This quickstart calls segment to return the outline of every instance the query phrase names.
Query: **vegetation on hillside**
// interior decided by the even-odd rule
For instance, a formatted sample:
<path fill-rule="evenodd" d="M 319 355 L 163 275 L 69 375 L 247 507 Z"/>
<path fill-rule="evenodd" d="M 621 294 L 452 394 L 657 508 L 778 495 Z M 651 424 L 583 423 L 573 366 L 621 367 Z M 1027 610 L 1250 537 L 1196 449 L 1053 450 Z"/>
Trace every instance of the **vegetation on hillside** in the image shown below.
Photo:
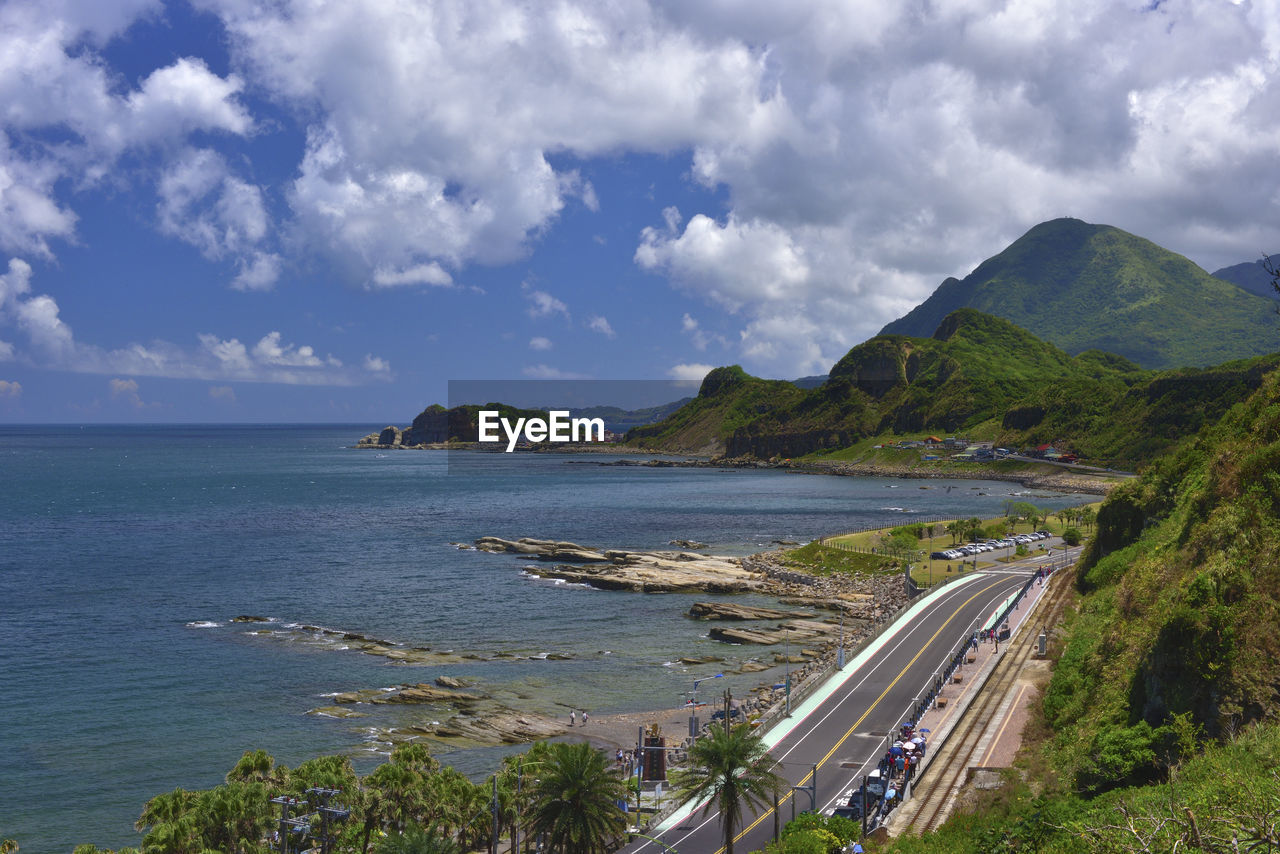
<path fill-rule="evenodd" d="M 1139 480 L 1113 491 L 1097 513 L 1096 530 L 1075 573 L 1080 600 L 1066 627 L 1066 640 L 1041 705 L 1043 733 L 1024 782 L 1014 774 L 1004 788 L 926 839 L 895 841 L 893 851 L 1024 851 L 1028 852 L 1155 851 L 1274 851 L 1280 849 L 1280 369 L 1265 375 L 1259 389 L 1177 452 L 1160 458 Z"/>
<path fill-rule="evenodd" d="M 697 397 L 660 423 L 634 428 L 627 433 L 627 444 L 674 452 L 724 454 L 727 440 L 739 428 L 776 406 L 784 405 L 805 395 L 801 389 L 789 382 L 760 379 L 749 375 L 738 365 L 714 369 L 704 378 Z"/>
<path fill-rule="evenodd" d="M 955 309 L 969 307 L 1003 317 L 1073 354 L 1092 349 L 1117 353 L 1147 368 L 1204 366 L 1274 351 L 1278 332 L 1270 301 L 1212 276 L 1186 258 L 1119 229 L 1064 217 L 1037 225 L 1003 251 L 984 262 L 962 280 L 946 279 L 930 298 L 903 317 L 885 326 L 881 334 L 927 336 Z"/>
<path fill-rule="evenodd" d="M 1185 442 L 1261 385 L 1264 375 L 1280 364 L 1280 355 L 1256 357 L 1205 369 L 1185 368 L 1161 372 L 1140 369 L 1119 355 L 1090 350 L 1073 357 L 1004 320 L 968 308 L 948 314 L 930 339 L 882 335 L 853 348 L 833 368 L 825 385 L 811 390 L 750 377 L 736 366 L 711 372 L 697 398 L 661 423 L 630 431 L 627 441 L 669 451 L 719 450 L 728 457 L 793 458 L 821 452 L 827 458 L 896 465 L 918 464 L 920 455 L 891 449 L 872 450 L 869 437 L 962 433 L 1014 449 L 1055 443 L 1094 463 L 1116 468 L 1133 469 Z M 1025 463 L 992 463 L 1013 469 Z"/>

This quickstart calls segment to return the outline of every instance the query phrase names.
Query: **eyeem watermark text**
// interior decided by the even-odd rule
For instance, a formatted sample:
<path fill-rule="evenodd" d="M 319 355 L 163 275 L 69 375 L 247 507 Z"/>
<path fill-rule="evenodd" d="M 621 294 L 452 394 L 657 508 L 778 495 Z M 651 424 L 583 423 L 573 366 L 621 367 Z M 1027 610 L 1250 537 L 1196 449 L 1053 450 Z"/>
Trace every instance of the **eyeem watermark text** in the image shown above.
<path fill-rule="evenodd" d="M 500 426 L 505 435 L 507 443 L 506 453 L 513 452 L 522 435 L 527 442 L 536 443 L 547 441 L 555 443 L 605 442 L 605 426 L 602 418 L 571 418 L 569 410 L 553 410 L 548 412 L 548 419 L 536 418 L 517 418 L 514 425 L 496 410 L 480 410 L 478 414 L 478 440 L 482 443 L 497 443 L 503 441 L 498 432 Z"/>

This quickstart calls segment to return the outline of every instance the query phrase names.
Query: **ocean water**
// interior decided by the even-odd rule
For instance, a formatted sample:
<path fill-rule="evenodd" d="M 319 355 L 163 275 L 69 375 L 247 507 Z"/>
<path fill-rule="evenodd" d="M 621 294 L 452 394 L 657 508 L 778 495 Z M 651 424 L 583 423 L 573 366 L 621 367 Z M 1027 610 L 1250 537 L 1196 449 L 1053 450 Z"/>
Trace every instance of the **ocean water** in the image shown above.
<path fill-rule="evenodd" d="M 349 753 L 363 772 L 381 760 L 367 727 L 403 722 L 422 710 L 380 707 L 372 718 L 353 721 L 306 714 L 333 693 L 459 675 L 521 707 L 557 715 L 573 705 L 600 714 L 678 705 L 693 679 L 717 669 L 679 666 L 679 656 L 760 654 L 710 641 L 704 625 L 683 617 L 694 596 L 608 593 L 528 577 L 518 556 L 459 551 L 453 544 L 484 536 L 556 538 L 602 547 L 661 549 L 674 537 L 707 542 L 714 553 L 745 554 L 768 547 L 773 539 L 805 541 L 826 533 L 927 515 L 997 515 L 1011 497 L 1055 508 L 1078 502 L 1078 496 L 1026 492 L 1014 484 L 970 481 L 908 481 L 810 476 L 764 471 L 599 466 L 600 455 L 455 455 L 451 466 L 442 452 L 376 452 L 348 447 L 378 425 L 0 427 L 0 681 L 4 694 L 0 741 L 8 761 L 0 796 L 0 837 L 16 837 L 25 852 L 66 852 L 80 842 L 115 847 L 139 842 L 132 825 L 147 798 L 166 790 L 215 786 L 246 749 L 263 748 L 290 766 L 320 753 Z M 485 659 L 433 666 L 399 665 L 287 630 L 292 623 L 323 626 Z M 440 753 L 442 760 L 477 775 L 496 763 L 498 750 L 475 749 Z M 271 617 L 266 627 L 230 622 L 237 614 Z M 724 680 L 744 691 L 762 680 L 753 674 Z"/>

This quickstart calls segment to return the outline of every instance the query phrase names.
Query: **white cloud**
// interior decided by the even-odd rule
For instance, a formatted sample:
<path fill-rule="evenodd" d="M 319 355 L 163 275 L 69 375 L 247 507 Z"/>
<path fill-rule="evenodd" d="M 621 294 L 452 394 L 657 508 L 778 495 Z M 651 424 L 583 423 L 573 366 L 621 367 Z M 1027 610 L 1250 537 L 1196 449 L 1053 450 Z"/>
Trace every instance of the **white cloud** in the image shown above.
<path fill-rule="evenodd" d="M 180 153 L 163 171 L 157 188 L 159 199 L 157 213 L 160 230 L 196 247 L 207 259 L 218 260 L 227 257 L 237 258 L 238 271 L 231 284 L 237 290 L 267 290 L 274 285 L 280 274 L 281 260 L 279 255 L 260 249 L 269 232 L 269 219 L 261 189 L 245 182 L 231 174 L 223 157 L 212 149 L 189 149 Z"/>
<path fill-rule="evenodd" d="M 137 409 L 147 408 L 149 404 L 144 403 L 140 396 L 138 383 L 131 379 L 126 380 L 113 377 L 108 383 L 112 399 L 122 400 Z"/>
<path fill-rule="evenodd" d="M 384 266 L 380 266 L 374 269 L 369 287 L 376 289 L 415 285 L 453 286 L 453 278 L 437 262 L 419 263 L 404 269 L 395 269 Z"/>
<path fill-rule="evenodd" d="M 14 345 L 12 343 L 0 340 L 0 361 L 10 361 L 14 359 L 15 351 Z"/>
<path fill-rule="evenodd" d="M 616 334 L 606 317 L 595 315 L 590 315 L 587 321 L 588 328 L 609 338 L 615 338 Z"/>
<path fill-rule="evenodd" d="M 434 259 L 452 268 L 468 262 L 501 263 L 524 255 L 529 241 L 551 225 L 571 198 L 593 211 L 600 209 L 596 188 L 572 168 L 557 172 L 548 161 L 551 153 L 587 158 L 628 150 L 664 153 L 687 147 L 697 139 L 738 140 L 764 132 L 780 112 L 771 100 L 758 98 L 764 53 L 737 41 L 711 38 L 670 26 L 666 11 L 643 4 L 515 4 L 492 0 L 457 0 L 428 4 L 390 4 L 369 0 L 339 3 L 283 2 L 266 7 L 233 0 L 205 0 L 200 4 L 223 18 L 238 69 L 278 100 L 315 118 L 290 199 L 301 234 L 313 249 L 326 254 L 363 281 L 378 264 L 402 268 Z"/>
<path fill-rule="evenodd" d="M 591 379 L 590 375 L 578 372 L 566 371 L 544 364 L 539 364 L 527 366 L 522 369 L 522 373 L 526 376 L 533 379 L 553 379 L 574 380 Z"/>
<path fill-rule="evenodd" d="M 238 97 L 243 84 L 237 76 L 218 77 L 199 58 L 184 57 L 163 68 L 153 69 L 131 90 L 98 51 L 140 17 L 161 10 L 158 0 L 121 0 L 112 3 L 89 0 L 10 0 L 0 6 L 0 249 L 51 258 L 50 239 L 73 240 L 76 215 L 58 199 L 58 181 L 85 187 L 105 180 L 128 181 L 131 177 L 113 171 L 122 155 L 132 151 L 168 147 L 199 131 L 243 136 L 253 130 L 253 121 Z"/>
<path fill-rule="evenodd" d="M 22 391 L 22 387 L 19 382 L 13 381 L 0 380 L 0 397 L 10 397 L 15 398 L 21 395 Z"/>
<path fill-rule="evenodd" d="M 675 364 L 668 372 L 668 376 L 676 380 L 695 382 L 700 382 L 715 366 L 706 364 L 692 363 Z"/>
<path fill-rule="evenodd" d="M 281 259 L 278 254 L 265 252 L 254 252 L 250 258 L 241 259 L 239 271 L 230 284 L 235 290 L 249 291 L 268 290 L 273 287 L 280 275 Z"/>
<path fill-rule="evenodd" d="M 544 337 L 534 337 L 529 342 L 530 349 L 541 351 L 544 351 L 552 349 L 553 345 L 551 341 Z"/>
<path fill-rule="evenodd" d="M 137 143 L 181 137 L 195 130 L 222 131 L 237 135 L 246 135 L 252 128 L 252 121 L 246 110 L 235 99 L 244 85 L 234 74 L 224 79 L 210 72 L 202 59 L 186 57 L 178 59 L 174 64 L 154 71 L 142 82 L 141 87 L 126 98 L 124 106 L 130 140 Z"/>
<path fill-rule="evenodd" d="M 209 333 L 197 335 L 198 345 L 191 350 L 160 339 L 146 344 L 136 343 L 110 350 L 76 340 L 71 328 L 61 320 L 58 303 L 48 295 L 29 295 L 31 270 L 24 260 L 11 259 L 8 272 L 0 277 L 0 326 L 14 325 L 26 334 L 29 347 L 20 354 L 12 344 L 0 348 L 8 356 L 47 369 L 96 374 L 117 374 L 203 380 L 229 380 L 300 385 L 358 385 L 389 378 L 389 366 L 385 360 L 366 354 L 362 369 L 347 368 L 334 356 L 319 357 L 312 346 L 283 343 L 280 331 L 268 332 L 250 349 L 237 338 L 224 339 Z M 116 380 L 113 388 L 125 389 L 117 384 L 134 380 Z"/>
<path fill-rule="evenodd" d="M 253 350 L 253 355 L 258 362 L 262 364 L 292 367 L 320 367 L 325 363 L 316 356 L 312 347 L 305 345 L 296 348 L 293 344 L 281 345 L 281 333 L 273 331 L 258 341 Z"/>
<path fill-rule="evenodd" d="M 691 342 L 697 351 L 705 351 L 710 343 L 714 342 L 725 348 L 729 348 L 729 342 L 721 335 L 709 333 L 702 329 L 698 321 L 688 313 L 684 313 L 681 322 L 682 331 L 689 336 Z"/>
<path fill-rule="evenodd" d="M 529 316 L 536 319 L 557 314 L 569 319 L 570 315 L 566 304 L 548 293 L 540 290 L 531 290 L 525 285 L 526 297 L 530 303 L 528 310 Z"/>

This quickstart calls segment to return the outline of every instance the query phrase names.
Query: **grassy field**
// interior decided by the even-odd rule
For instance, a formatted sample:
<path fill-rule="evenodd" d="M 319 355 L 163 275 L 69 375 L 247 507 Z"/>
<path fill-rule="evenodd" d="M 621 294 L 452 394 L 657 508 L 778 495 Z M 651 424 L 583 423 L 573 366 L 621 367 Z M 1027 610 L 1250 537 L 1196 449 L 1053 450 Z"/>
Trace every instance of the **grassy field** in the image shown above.
<path fill-rule="evenodd" d="M 933 535 L 917 540 L 922 559 L 914 561 L 913 579 L 922 586 L 927 586 L 942 580 L 955 573 L 975 568 L 974 558 L 963 561 L 947 561 L 933 560 L 928 556 L 935 551 L 945 551 L 959 543 L 946 529 L 947 521 L 932 523 Z M 900 566 L 900 559 L 883 554 L 882 549 L 892 529 L 883 528 L 828 538 L 826 548 L 814 543 L 804 548 L 815 547 L 815 556 L 819 547 L 824 552 L 850 555 L 848 563 L 852 566 L 854 557 L 869 558 L 882 571 Z M 994 517 L 981 520 L 984 528 L 1001 525 L 1006 532 L 1027 533 L 1034 529 L 1028 521 L 1019 521 L 1010 528 L 1005 517 Z M 977 556 L 976 568 L 980 569 L 998 565 L 1013 556 L 1013 549 L 1006 549 Z M 1036 527 L 1060 536 L 1068 526 L 1053 515 Z M 1028 554 L 1049 556 L 1042 542 L 1028 545 Z M 1100 501 L 1080 506 L 1093 508 L 1094 513 L 1101 505 Z"/>

